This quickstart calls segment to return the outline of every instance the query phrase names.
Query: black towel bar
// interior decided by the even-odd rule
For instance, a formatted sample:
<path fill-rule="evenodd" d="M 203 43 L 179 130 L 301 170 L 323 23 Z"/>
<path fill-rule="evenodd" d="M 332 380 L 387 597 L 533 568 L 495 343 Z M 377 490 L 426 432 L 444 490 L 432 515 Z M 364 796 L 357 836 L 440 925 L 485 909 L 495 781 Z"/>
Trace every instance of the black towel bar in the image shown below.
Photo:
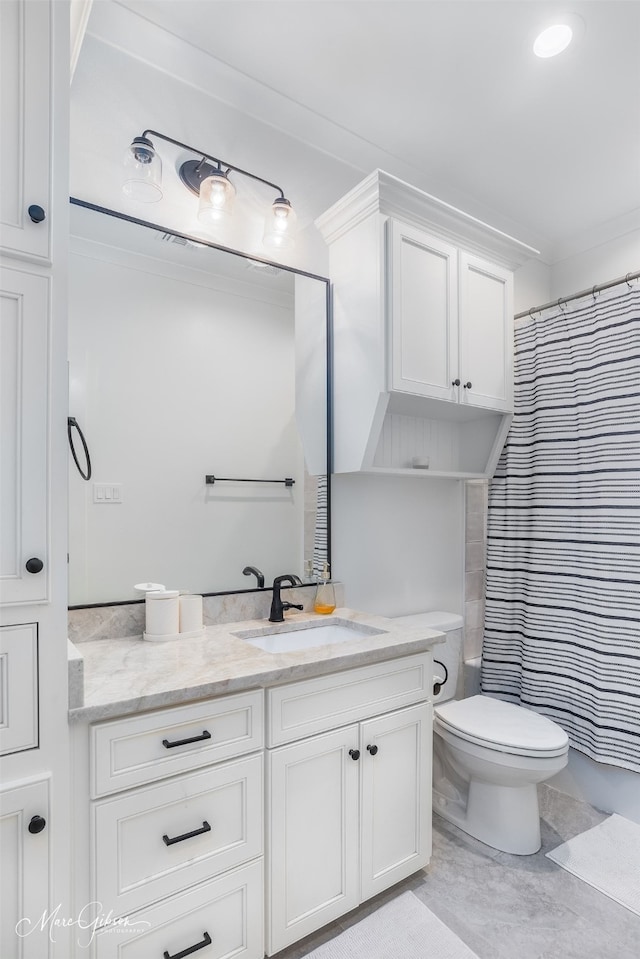
<path fill-rule="evenodd" d="M 208 473 L 205 477 L 205 481 L 206 485 L 213 485 L 217 482 L 235 482 L 258 483 L 284 484 L 287 487 L 291 487 L 295 484 L 295 480 L 291 477 L 287 477 L 283 479 L 266 479 L 244 478 L 235 478 L 219 477 Z"/>

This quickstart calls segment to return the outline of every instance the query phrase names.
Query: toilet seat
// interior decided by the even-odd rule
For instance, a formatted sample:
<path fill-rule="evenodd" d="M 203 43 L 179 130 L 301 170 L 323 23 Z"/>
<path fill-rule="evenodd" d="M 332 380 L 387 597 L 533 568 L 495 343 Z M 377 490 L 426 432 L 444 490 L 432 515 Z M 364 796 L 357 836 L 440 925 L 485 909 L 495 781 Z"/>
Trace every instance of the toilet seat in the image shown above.
<path fill-rule="evenodd" d="M 434 707 L 434 723 L 458 738 L 494 751 L 538 758 L 562 756 L 568 749 L 568 737 L 562 728 L 550 719 L 524 707 L 481 695 L 457 701 L 450 701 Z"/>

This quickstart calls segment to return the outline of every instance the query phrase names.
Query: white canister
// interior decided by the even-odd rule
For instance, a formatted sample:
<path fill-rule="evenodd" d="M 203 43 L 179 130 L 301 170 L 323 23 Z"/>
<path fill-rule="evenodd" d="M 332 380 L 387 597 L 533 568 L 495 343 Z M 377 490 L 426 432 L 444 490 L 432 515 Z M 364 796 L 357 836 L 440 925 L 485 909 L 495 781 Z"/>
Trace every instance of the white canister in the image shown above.
<path fill-rule="evenodd" d="M 148 637 L 175 636 L 179 631 L 179 592 L 175 590 L 157 590 L 147 592 L 145 598 L 146 625 L 145 634 Z"/>
<path fill-rule="evenodd" d="M 203 625 L 203 598 L 201 595 L 189 594 L 184 594 L 179 596 L 179 629 L 180 633 L 187 633 L 196 631 L 201 629 Z"/>

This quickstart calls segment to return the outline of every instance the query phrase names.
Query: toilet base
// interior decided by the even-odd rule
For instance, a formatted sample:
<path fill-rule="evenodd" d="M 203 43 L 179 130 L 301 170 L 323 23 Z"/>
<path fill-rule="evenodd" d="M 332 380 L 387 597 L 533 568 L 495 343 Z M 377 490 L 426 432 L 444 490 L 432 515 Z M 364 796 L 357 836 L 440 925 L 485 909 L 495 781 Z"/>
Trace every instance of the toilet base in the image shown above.
<path fill-rule="evenodd" d="M 468 785 L 468 794 L 466 804 L 451 799 L 434 791 L 434 811 L 473 837 L 498 850 L 517 855 L 532 855 L 540 849 L 541 843 L 539 809 L 536 785 L 514 786 L 496 785 L 472 780 Z"/>

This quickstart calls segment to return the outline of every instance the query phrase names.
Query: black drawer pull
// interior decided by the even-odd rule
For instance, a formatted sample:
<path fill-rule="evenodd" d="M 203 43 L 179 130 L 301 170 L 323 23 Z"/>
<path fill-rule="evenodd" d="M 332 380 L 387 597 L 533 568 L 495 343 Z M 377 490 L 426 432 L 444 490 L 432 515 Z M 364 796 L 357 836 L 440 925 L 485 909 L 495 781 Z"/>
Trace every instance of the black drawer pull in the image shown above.
<path fill-rule="evenodd" d="M 205 930 L 203 940 L 200 942 L 178 953 L 171 956 L 166 949 L 163 954 L 163 959 L 184 959 L 188 956 L 211 944 L 212 943 L 212 939 L 209 934 Z"/>
<path fill-rule="evenodd" d="M 367 750 L 370 754 L 371 756 L 375 756 L 378 752 L 378 746 L 376 745 L 367 745 Z"/>
<path fill-rule="evenodd" d="M 163 746 L 168 749 L 200 741 L 211 739 L 211 733 L 205 729 L 202 734 L 197 736 L 176 741 L 171 742 L 164 738 L 162 741 Z"/>
<path fill-rule="evenodd" d="M 166 834 L 162 836 L 164 843 L 168 846 L 186 840 L 205 833 L 211 831 L 211 826 L 207 821 L 203 821 L 202 827 L 191 832 L 183 834 L 173 838 L 169 838 Z"/>

